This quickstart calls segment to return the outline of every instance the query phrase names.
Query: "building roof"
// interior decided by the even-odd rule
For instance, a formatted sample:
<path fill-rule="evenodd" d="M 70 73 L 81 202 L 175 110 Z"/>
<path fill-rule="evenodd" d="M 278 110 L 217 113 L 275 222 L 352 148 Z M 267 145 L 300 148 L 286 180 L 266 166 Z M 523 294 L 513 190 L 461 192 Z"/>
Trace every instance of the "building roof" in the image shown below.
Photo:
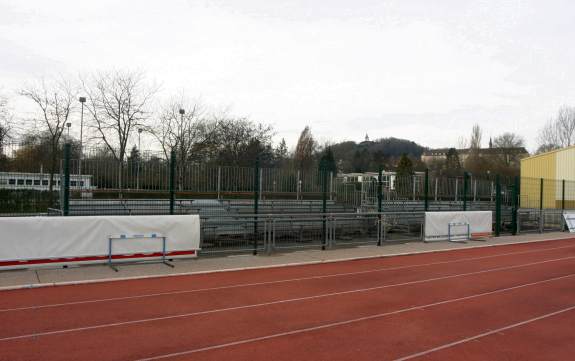
<path fill-rule="evenodd" d="M 564 148 L 557 149 L 542 153 L 533 155 L 525 158 L 521 159 L 521 161 L 533 159 L 539 157 L 545 156 L 554 153 L 556 153 L 564 151 L 575 148 L 575 145 L 571 145 L 573 146 L 564 147 Z"/>
<path fill-rule="evenodd" d="M 504 154 L 508 153 L 523 154 L 528 154 L 527 150 L 523 147 L 510 147 L 506 148 L 480 148 L 479 151 L 480 154 Z M 440 148 L 436 149 L 431 149 L 423 152 L 423 156 L 446 155 L 450 148 Z M 466 154 L 471 152 L 470 147 L 465 149 L 456 149 L 458 154 Z"/>

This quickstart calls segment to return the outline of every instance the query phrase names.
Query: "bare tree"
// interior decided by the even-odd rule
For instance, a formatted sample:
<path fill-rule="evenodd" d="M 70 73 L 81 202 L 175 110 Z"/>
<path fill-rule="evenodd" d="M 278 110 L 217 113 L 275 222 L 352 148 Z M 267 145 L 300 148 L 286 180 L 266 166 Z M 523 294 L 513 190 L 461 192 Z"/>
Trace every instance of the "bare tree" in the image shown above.
<path fill-rule="evenodd" d="M 12 129 L 12 116 L 10 111 L 8 107 L 8 100 L 5 96 L 0 94 L 0 157 L 2 157 L 4 153 L 4 147 L 10 138 Z"/>
<path fill-rule="evenodd" d="M 472 129 L 472 131 L 469 142 L 469 147 L 472 149 L 479 149 L 481 148 L 482 136 L 482 132 L 481 127 L 477 124 L 475 124 Z"/>
<path fill-rule="evenodd" d="M 294 159 L 296 163 L 300 169 L 306 169 L 310 168 L 313 161 L 313 154 L 317 147 L 317 144 L 310 130 L 309 126 L 306 126 L 300 135 L 295 151 L 294 155 Z"/>
<path fill-rule="evenodd" d="M 498 148 L 513 148 L 524 147 L 525 143 L 524 138 L 517 134 L 509 132 L 506 132 L 498 136 L 493 139 L 493 147 Z"/>
<path fill-rule="evenodd" d="M 205 152 L 206 148 L 213 146 L 215 142 L 218 123 L 217 119 L 207 117 L 205 107 L 198 101 L 193 101 L 186 98 L 184 94 L 173 98 L 163 105 L 159 117 L 159 122 L 151 130 L 151 132 L 161 145 L 166 160 L 170 159 L 170 155 L 173 150 L 176 154 L 176 161 L 178 177 L 178 186 L 181 190 L 183 186 L 183 171 L 187 162 L 193 159 L 199 159 L 205 156 Z"/>
<path fill-rule="evenodd" d="M 221 164 L 248 165 L 253 165 L 254 160 L 259 157 L 263 165 L 269 164 L 273 161 L 274 155 L 271 140 L 274 134 L 272 126 L 260 123 L 256 123 L 246 118 L 237 118 L 226 116 L 216 116 L 217 122 L 217 129 L 215 139 L 215 145 L 211 150 L 211 157 L 218 160 Z"/>
<path fill-rule="evenodd" d="M 540 131 L 538 137 L 538 153 L 564 147 L 570 146 L 575 144 L 575 107 L 563 106 L 559 110 L 555 118 L 548 121 Z"/>
<path fill-rule="evenodd" d="M 119 189 L 123 189 L 122 176 L 128 144 L 134 132 L 141 128 L 146 128 L 149 115 L 148 108 L 153 97 L 159 88 L 148 84 L 143 73 L 127 71 L 110 71 L 95 74 L 83 80 L 83 87 L 88 99 L 86 107 L 92 118 L 90 126 L 95 134 L 95 138 L 105 145 L 119 165 L 118 182 Z"/>
<path fill-rule="evenodd" d="M 73 111 L 77 93 L 77 88 L 63 78 L 47 82 L 44 78 L 33 84 L 27 86 L 19 92 L 20 94 L 33 102 L 37 107 L 39 115 L 43 125 L 43 131 L 48 135 L 50 151 L 50 162 L 49 169 L 50 175 L 49 190 L 52 191 L 54 182 L 53 177 L 57 169 L 58 151 L 58 147 L 67 123 Z"/>

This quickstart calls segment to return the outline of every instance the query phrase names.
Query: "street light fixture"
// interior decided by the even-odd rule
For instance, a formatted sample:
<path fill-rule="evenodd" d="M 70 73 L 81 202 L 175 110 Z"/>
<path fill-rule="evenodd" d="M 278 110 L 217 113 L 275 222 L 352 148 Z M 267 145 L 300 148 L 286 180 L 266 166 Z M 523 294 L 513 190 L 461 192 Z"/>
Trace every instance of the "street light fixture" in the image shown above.
<path fill-rule="evenodd" d="M 72 125 L 69 121 L 67 124 L 66 122 L 67 132 L 68 141 L 70 141 L 70 136 L 69 134 L 71 125 Z"/>

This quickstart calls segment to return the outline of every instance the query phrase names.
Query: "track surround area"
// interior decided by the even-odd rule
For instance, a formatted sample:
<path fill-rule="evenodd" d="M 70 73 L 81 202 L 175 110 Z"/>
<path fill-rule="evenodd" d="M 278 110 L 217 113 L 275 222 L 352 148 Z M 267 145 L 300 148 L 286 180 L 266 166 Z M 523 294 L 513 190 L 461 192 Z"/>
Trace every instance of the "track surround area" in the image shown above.
<path fill-rule="evenodd" d="M 95 359 L 118 360 L 222 360 L 321 360 L 398 360 L 421 359 L 450 360 L 467 359 L 545 359 L 546 355 L 554 355 L 554 359 L 570 359 L 575 338 L 569 326 L 575 321 L 575 238 L 510 245 L 310 265 L 96 283 L 5 291 L 0 293 L 0 360 L 64 360 Z M 554 323 L 561 326 L 553 332 Z"/>

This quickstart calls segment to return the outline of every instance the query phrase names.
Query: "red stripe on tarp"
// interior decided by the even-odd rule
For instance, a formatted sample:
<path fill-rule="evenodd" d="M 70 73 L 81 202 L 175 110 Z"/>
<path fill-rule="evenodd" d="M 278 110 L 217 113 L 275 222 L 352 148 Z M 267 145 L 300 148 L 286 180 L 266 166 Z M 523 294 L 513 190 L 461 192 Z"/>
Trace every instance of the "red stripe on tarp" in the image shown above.
<path fill-rule="evenodd" d="M 108 260 L 108 255 L 103 256 L 96 256 L 74 257 L 60 258 L 44 259 L 0 261 L 0 267 L 6 266 L 43 264 L 60 263 L 66 263 L 90 261 L 103 261 Z M 111 259 L 125 259 L 142 258 L 161 257 L 163 253 L 159 252 L 153 253 L 140 253 L 125 255 L 113 255 Z M 196 255 L 196 250 L 189 250 L 187 251 L 174 251 L 166 253 L 166 257 L 172 256 L 189 255 Z"/>

